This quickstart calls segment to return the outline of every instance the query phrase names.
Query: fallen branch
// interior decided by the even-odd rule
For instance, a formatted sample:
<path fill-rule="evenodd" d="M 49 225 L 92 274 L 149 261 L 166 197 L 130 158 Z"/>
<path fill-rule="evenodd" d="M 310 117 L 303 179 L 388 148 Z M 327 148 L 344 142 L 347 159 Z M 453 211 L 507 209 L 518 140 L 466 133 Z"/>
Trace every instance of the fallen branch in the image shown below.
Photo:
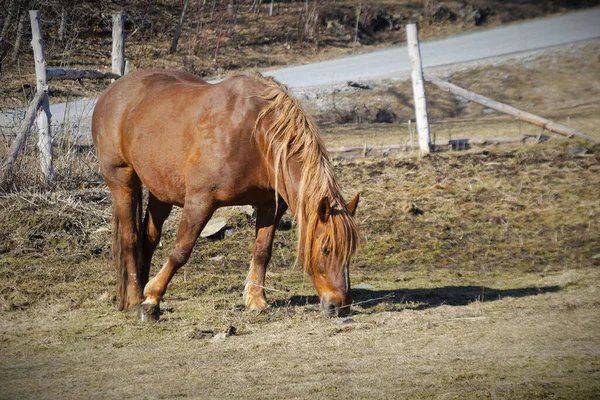
<path fill-rule="evenodd" d="M 452 84 L 431 76 L 425 76 L 425 80 L 434 84 L 446 91 L 451 92 L 467 99 L 504 113 L 515 117 L 519 119 L 533 124 L 568 137 L 577 136 L 595 142 L 600 142 L 600 139 L 588 135 L 579 131 L 527 112 L 515 108 L 494 100 L 485 97 L 469 91 Z"/>
<path fill-rule="evenodd" d="M 47 95 L 45 91 L 41 90 L 36 93 L 36 94 L 30 103 L 24 119 L 21 123 L 19 130 L 10 148 L 9 152 L 2 163 L 2 172 L 0 178 L 0 187 L 5 188 L 9 177 L 12 171 L 13 165 L 19 153 L 24 145 L 27 134 L 36 117 L 37 111 L 44 99 Z"/>

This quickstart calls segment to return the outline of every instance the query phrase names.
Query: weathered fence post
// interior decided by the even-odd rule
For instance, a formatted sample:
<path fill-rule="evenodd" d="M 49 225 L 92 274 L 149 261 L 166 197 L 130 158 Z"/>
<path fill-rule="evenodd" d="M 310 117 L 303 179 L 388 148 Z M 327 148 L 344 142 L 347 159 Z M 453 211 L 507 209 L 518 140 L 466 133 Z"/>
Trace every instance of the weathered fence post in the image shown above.
<path fill-rule="evenodd" d="M 413 90 L 413 96 L 415 105 L 416 123 L 419 140 L 419 147 L 423 153 L 430 153 L 430 137 L 426 99 L 419 43 L 418 38 L 418 30 L 416 24 L 408 24 L 406 27 L 407 40 L 409 56 L 412 66 L 412 71 L 411 75 Z"/>
<path fill-rule="evenodd" d="M 48 90 L 44 44 L 41 32 L 41 20 L 39 11 L 35 10 L 29 10 L 32 33 L 32 45 L 34 54 L 37 91 L 44 93 L 37 115 L 36 121 L 38 128 L 38 140 L 37 144 L 40 152 L 40 160 L 42 172 L 46 181 L 50 181 L 54 178 L 52 141 L 51 116 L 48 94 Z"/>
<path fill-rule="evenodd" d="M 123 76 L 125 68 L 125 58 L 124 35 L 124 19 L 123 14 L 113 14 L 112 46 L 112 73 Z"/>

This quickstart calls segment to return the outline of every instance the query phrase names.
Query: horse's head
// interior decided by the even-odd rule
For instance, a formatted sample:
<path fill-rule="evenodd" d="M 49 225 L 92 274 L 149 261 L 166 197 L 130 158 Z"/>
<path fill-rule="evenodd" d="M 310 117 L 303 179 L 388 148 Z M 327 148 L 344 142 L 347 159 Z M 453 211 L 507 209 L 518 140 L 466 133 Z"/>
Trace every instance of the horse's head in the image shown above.
<path fill-rule="evenodd" d="M 346 210 L 332 209 L 329 198 L 325 197 L 320 201 L 317 212 L 316 224 L 312 238 L 312 242 L 310 246 L 310 254 L 305 259 L 305 270 L 311 278 L 320 299 L 320 306 L 324 314 L 328 317 L 349 315 L 351 302 L 349 267 L 351 254 L 355 251 L 358 239 L 355 226 L 352 220 L 359 200 L 358 193 L 355 198 L 346 205 Z"/>

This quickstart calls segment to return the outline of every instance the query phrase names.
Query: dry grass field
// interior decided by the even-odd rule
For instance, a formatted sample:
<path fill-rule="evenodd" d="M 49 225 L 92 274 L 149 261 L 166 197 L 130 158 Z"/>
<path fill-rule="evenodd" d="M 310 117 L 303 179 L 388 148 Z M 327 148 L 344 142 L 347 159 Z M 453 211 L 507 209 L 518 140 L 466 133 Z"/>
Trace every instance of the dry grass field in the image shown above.
<path fill-rule="evenodd" d="M 336 170 L 348 196 L 360 190 L 362 196 L 358 217 L 363 243 L 353 263 L 354 313 L 347 323 L 321 316 L 311 283 L 294 264 L 295 230 L 280 230 L 267 280 L 270 309 L 258 315 L 244 311 L 241 294 L 253 236 L 253 218 L 230 211 L 225 212 L 232 234 L 219 240 L 200 239 L 188 265 L 175 277 L 165 298 L 162 319 L 158 324 L 141 324 L 132 316 L 117 312 L 113 303 L 114 279 L 109 257 L 109 194 L 103 185 L 44 194 L 22 192 L 2 196 L 0 278 L 0 375 L 3 386 L 0 398 L 274 398 L 594 398 L 600 388 L 600 306 L 598 292 L 600 253 L 600 147 L 581 142 L 563 141 L 518 148 L 440 155 L 425 158 L 369 159 L 335 162 Z M 170 218 L 154 267 L 159 266 L 173 242 L 177 217 Z M 236 334 L 219 341 L 212 336 L 235 326 Z M 587 148 L 584 157 L 570 148 Z"/>
<path fill-rule="evenodd" d="M 165 297 L 159 324 L 140 324 L 135 317 L 115 310 L 115 275 L 110 260 L 110 194 L 98 171 L 93 149 L 64 135 L 57 143 L 56 186 L 49 188 L 37 183 L 35 154 L 30 149 L 20 158 L 11 190 L 0 197 L 0 399 L 163 398 L 229 398 L 593 399 L 600 391 L 600 145 L 572 139 L 555 139 L 511 147 L 492 147 L 420 157 L 416 154 L 333 161 L 346 198 L 362 193 L 356 216 L 363 242 L 351 266 L 354 306 L 350 321 L 322 317 L 313 285 L 295 262 L 296 231 L 289 213 L 277 234 L 267 278 L 269 309 L 259 314 L 244 311 L 242 291 L 254 235 L 254 218 L 229 208 L 220 212 L 228 221 L 227 235 L 217 239 L 200 239 L 187 265 L 174 278 Z M 594 41 L 522 59 L 439 72 L 461 85 L 600 137 L 598 46 Z M 354 108 L 390 107 L 400 119 L 390 124 L 341 124 L 328 115 L 329 96 L 306 103 L 320 121 L 328 147 L 406 143 L 410 101 L 405 82 L 390 82 L 366 91 L 336 93 L 338 110 L 355 117 Z M 503 136 L 538 135 L 540 130 L 429 89 L 432 94 L 433 132 L 441 139 Z M 176 209 L 168 221 L 151 273 L 155 273 L 173 245 L 179 213 Z M 236 331 L 227 338 L 214 338 L 232 328 Z M 5 155 L 8 143 L 2 142 L 0 157 Z M 450 113 L 459 104 L 459 114 Z"/>

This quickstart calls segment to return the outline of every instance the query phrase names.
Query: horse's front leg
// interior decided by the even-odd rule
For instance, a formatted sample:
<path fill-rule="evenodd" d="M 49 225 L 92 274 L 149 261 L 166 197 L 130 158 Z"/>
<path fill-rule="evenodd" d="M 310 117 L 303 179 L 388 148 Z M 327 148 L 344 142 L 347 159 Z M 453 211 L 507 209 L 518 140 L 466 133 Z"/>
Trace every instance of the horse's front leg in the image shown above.
<path fill-rule="evenodd" d="M 277 209 L 274 204 L 267 207 L 257 207 L 256 238 L 250 268 L 246 281 L 244 292 L 244 299 L 246 307 L 250 310 L 262 310 L 266 308 L 267 304 L 264 289 L 264 284 L 267 265 L 270 260 L 272 252 L 272 247 L 275 231 L 288 206 L 281 200 Z"/>
<path fill-rule="evenodd" d="M 138 318 L 142 321 L 155 321 L 159 319 L 160 310 L 159 304 L 166 291 L 168 284 L 178 269 L 182 267 L 187 261 L 193 249 L 195 243 L 202 230 L 212 215 L 214 209 L 210 204 L 197 201 L 187 201 L 183 210 L 177 233 L 175 246 L 164 265 L 154 278 L 147 283 L 144 290 L 145 299 L 138 314 Z"/>
<path fill-rule="evenodd" d="M 143 246 L 142 251 L 143 261 L 139 275 L 139 279 L 142 290 L 148 282 L 152 259 L 155 250 L 159 243 L 164 222 L 168 217 L 172 209 L 172 205 L 160 201 L 150 192 L 145 217 L 143 223 Z"/>

